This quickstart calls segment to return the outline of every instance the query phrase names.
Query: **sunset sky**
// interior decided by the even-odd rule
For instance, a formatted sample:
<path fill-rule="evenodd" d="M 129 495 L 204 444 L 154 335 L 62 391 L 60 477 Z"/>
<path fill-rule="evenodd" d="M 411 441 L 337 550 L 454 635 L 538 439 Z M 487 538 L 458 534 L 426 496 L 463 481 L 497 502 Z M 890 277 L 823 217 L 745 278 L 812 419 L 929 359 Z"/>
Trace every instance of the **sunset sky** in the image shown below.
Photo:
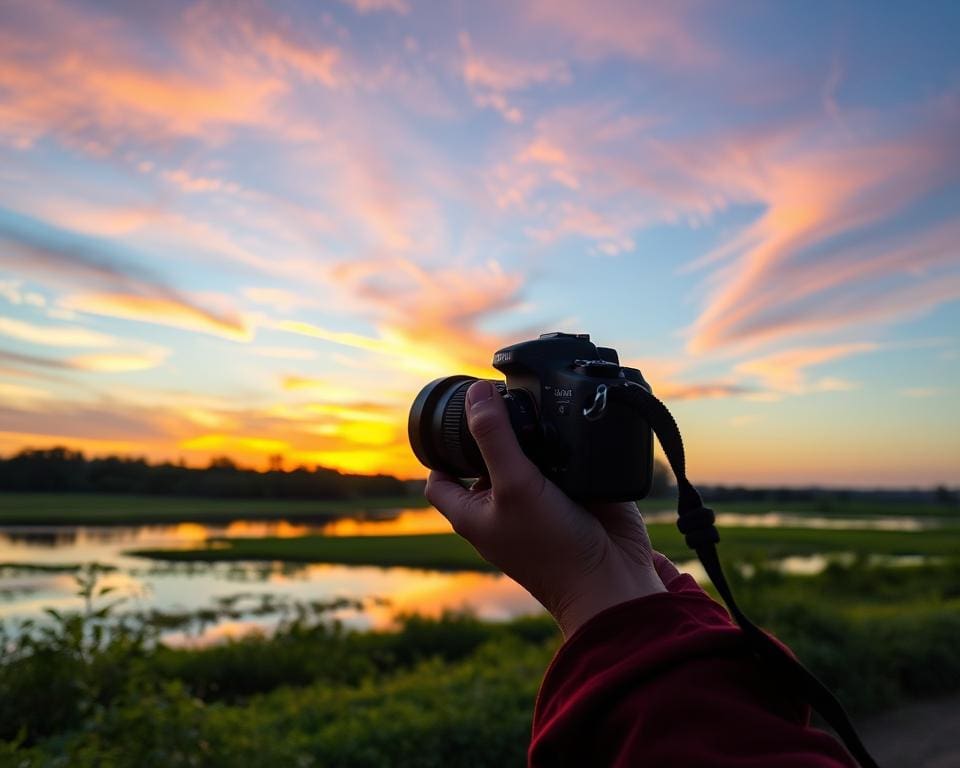
<path fill-rule="evenodd" d="M 960 4 L 785 3 L 349 0 L 322 2 L 166 2 L 6 0 L 0 4 L 0 453 L 55 445 L 203 464 L 220 454 L 260 468 L 277 453 L 289 468 L 302 464 L 423 476 L 406 442 L 406 411 L 419 388 L 433 377 L 458 372 L 495 376 L 487 366 L 495 348 L 550 330 L 585 331 L 643 372 L 674 412 L 686 437 L 695 482 L 870 486 L 959 484 L 960 474 Z"/>

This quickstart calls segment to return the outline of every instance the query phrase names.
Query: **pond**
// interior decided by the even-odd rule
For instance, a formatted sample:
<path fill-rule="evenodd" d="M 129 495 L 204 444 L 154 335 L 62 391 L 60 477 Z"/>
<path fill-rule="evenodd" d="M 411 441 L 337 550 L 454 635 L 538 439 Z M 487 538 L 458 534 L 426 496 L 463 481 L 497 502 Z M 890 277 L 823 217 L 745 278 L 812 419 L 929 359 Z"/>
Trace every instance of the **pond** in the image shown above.
<path fill-rule="evenodd" d="M 216 537 L 294 537 L 315 534 L 334 536 L 395 535 L 448 532 L 452 528 L 438 512 L 429 508 L 386 510 L 361 519 L 343 519 L 322 523 L 304 523 L 281 520 L 238 521 L 227 524 L 182 523 L 170 525 L 116 526 L 0 526 L 0 621 L 43 617 L 45 608 L 76 610 L 82 606 L 74 574 L 54 567 L 95 562 L 114 569 L 100 576 L 100 585 L 114 588 L 114 595 L 125 599 L 119 611 L 185 613 L 201 611 L 218 604 L 233 606 L 232 616 L 185 632 L 171 632 L 167 639 L 174 642 L 199 642 L 273 626 L 294 604 L 348 598 L 353 602 L 333 609 L 328 615 L 356 628 L 388 627 L 399 612 L 438 615 L 445 610 L 468 609 L 484 619 L 503 619 L 541 611 L 537 603 L 513 581 L 499 574 L 430 571 L 406 568 L 330 565 L 293 565 L 277 563 L 162 563 L 124 554 L 133 549 L 191 547 Z M 936 523 L 910 518 L 842 519 L 773 513 L 762 514 L 722 514 L 717 521 L 722 525 L 918 530 Z M 778 565 L 789 573 L 818 573 L 829 561 L 821 555 L 787 559 Z M 645 512 L 649 521 L 671 522 L 675 511 Z M 679 564 L 701 581 L 705 578 L 698 562 Z"/>
<path fill-rule="evenodd" d="M 246 616 L 204 628 L 199 637 L 206 640 L 274 625 L 283 610 L 257 615 L 264 598 L 281 594 L 280 607 L 294 603 L 349 598 L 363 603 L 335 609 L 329 615 L 355 628 L 387 627 L 398 612 L 438 615 L 445 610 L 470 610 L 482 618 L 498 620 L 540 611 L 538 604 L 513 581 L 499 574 L 430 571 L 407 568 L 266 563 L 162 564 L 125 554 L 129 549 L 191 547 L 214 537 L 292 537 L 318 533 L 331 536 L 394 535 L 451 531 L 449 524 L 433 509 L 391 510 L 365 520 L 343 519 L 321 524 L 291 523 L 283 520 L 239 521 L 224 525 L 187 523 L 139 526 L 0 526 L 0 621 L 42 617 L 45 608 L 77 610 L 82 606 L 74 574 L 39 568 L 95 562 L 116 569 L 101 575 L 98 585 L 112 588 L 125 599 L 120 611 L 192 612 L 209 608 L 220 601 L 236 600 L 239 607 L 250 607 Z M 174 633 L 168 640 L 189 640 Z"/>

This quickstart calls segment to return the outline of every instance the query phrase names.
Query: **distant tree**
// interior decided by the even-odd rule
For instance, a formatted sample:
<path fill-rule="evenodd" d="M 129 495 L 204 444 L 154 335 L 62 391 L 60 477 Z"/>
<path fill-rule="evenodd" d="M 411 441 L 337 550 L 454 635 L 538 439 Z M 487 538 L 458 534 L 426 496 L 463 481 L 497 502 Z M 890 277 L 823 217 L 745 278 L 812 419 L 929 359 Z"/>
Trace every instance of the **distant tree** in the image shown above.
<path fill-rule="evenodd" d="M 654 459 L 653 477 L 649 496 L 655 498 L 661 498 L 673 494 L 674 479 L 671 470 L 659 459 Z"/>
<path fill-rule="evenodd" d="M 282 454 L 274 454 L 269 457 L 268 461 L 269 471 L 274 472 L 283 472 L 284 458 Z"/>
<path fill-rule="evenodd" d="M 228 470 L 234 471 L 238 469 L 238 466 L 236 462 L 227 456 L 219 456 L 211 458 L 209 465 L 209 469 Z"/>
<path fill-rule="evenodd" d="M 958 493 L 943 485 L 938 485 L 935 490 L 935 496 L 937 503 L 941 504 L 950 505 L 958 503 Z"/>

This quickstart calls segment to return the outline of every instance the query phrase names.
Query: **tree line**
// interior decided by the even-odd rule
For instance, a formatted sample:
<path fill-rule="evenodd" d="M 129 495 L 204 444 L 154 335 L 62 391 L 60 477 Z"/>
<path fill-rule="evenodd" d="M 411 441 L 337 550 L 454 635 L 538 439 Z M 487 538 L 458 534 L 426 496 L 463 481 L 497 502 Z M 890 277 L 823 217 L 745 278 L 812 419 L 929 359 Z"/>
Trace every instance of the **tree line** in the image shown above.
<path fill-rule="evenodd" d="M 109 493 L 240 498 L 281 498 L 340 499 L 401 496 L 409 492 L 408 483 L 393 476 L 345 474 L 333 469 L 321 467 L 310 469 L 303 467 L 284 472 L 274 460 L 270 471 L 263 472 L 241 467 L 227 457 L 215 458 L 207 468 L 195 468 L 173 463 L 150 464 L 145 459 L 114 456 L 90 459 L 81 452 L 62 447 L 45 449 L 26 449 L 8 458 L 0 458 L 0 491 Z"/>

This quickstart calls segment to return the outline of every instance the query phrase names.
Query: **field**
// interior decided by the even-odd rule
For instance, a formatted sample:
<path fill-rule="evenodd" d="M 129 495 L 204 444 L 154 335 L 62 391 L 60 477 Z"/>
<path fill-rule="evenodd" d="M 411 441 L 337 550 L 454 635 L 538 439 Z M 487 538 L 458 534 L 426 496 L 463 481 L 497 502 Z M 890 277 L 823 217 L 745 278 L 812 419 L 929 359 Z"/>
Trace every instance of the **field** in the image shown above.
<path fill-rule="evenodd" d="M 172 648 L 159 641 L 159 624 L 116 614 L 81 572 L 79 584 L 92 598 L 85 614 L 57 614 L 52 623 L 1 641 L 5 652 L 0 667 L 0 765 L 93 767 L 226 766 L 523 766 L 533 704 L 541 676 L 561 640 L 552 622 L 543 616 L 490 624 L 465 614 L 401 618 L 397 631 L 354 632 L 307 611 L 292 615 L 272 636 L 252 636 L 201 649 Z M 752 617 L 790 645 L 859 718 L 910 702 L 960 692 L 960 530 L 946 509 L 873 509 L 873 514 L 939 516 L 943 526 L 917 531 L 722 527 L 720 549 L 739 601 Z M 457 536 L 434 535 L 220 540 L 213 547 L 148 553 L 153 557 L 202 561 L 256 559 L 449 569 L 489 569 Z M 150 499 L 161 503 L 146 510 L 171 522 L 181 515 L 226 514 L 235 502 L 190 501 L 179 510 L 171 499 Z M 850 553 L 814 576 L 787 575 L 773 566 L 784 556 Z M 866 516 L 869 510 L 837 504 L 830 512 L 798 504 L 729 504 L 722 511 L 783 511 L 847 517 Z M 656 522 L 649 527 L 655 546 L 677 560 L 691 559 L 674 525 Z M 131 500 L 87 500 L 86 512 L 130 517 Z M 84 510 L 45 498 L 18 514 L 72 512 L 78 523 Z M 289 517 L 292 502 L 269 503 L 277 517 Z M 10 498 L 0 497 L 3 513 L 17 510 Z M 921 556 L 895 564 L 879 556 Z M 749 572 L 732 567 L 748 563 Z"/>
<path fill-rule="evenodd" d="M 58 493 L 0 493 L 0 525 L 69 525 L 170 524 L 180 522 L 210 523 L 272 518 L 288 520 L 313 521 L 356 515 L 366 510 L 373 510 L 427 506 L 422 496 L 387 497 L 356 500 L 239 499 L 191 498 L 153 495 L 135 496 L 108 494 Z"/>

